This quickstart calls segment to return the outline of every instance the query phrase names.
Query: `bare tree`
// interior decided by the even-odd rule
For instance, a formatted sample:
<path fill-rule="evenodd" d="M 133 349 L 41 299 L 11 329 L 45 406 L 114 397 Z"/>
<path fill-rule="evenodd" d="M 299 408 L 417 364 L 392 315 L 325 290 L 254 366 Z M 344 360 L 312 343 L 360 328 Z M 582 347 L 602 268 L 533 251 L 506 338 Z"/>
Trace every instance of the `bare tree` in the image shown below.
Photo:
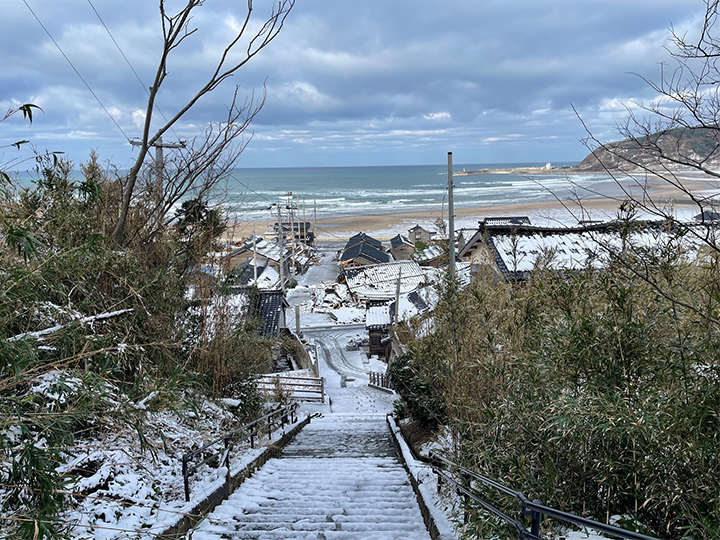
<path fill-rule="evenodd" d="M 186 142 L 183 151 L 171 154 L 161 162 L 142 168 L 135 188 L 137 204 L 134 210 L 134 226 L 126 231 L 125 240 L 144 242 L 153 238 L 165 229 L 176 217 L 173 212 L 179 202 L 189 197 L 206 201 L 210 193 L 217 195 L 218 185 L 230 175 L 251 138 L 246 132 L 253 119 L 264 103 L 264 94 L 258 102 L 253 94 L 241 105 L 237 104 L 237 88 L 224 122 L 211 123 L 206 126 L 201 136 Z"/>
<path fill-rule="evenodd" d="M 658 81 L 640 76 L 658 96 L 652 102 L 636 104 L 639 114 L 628 107 L 628 118 L 618 126 L 618 132 L 624 140 L 619 143 L 604 143 L 597 139 L 585 125 L 587 135 L 585 143 L 604 170 L 616 180 L 626 198 L 633 201 L 639 209 L 659 218 L 674 221 L 674 215 L 667 203 L 650 192 L 651 180 L 679 192 L 685 201 L 693 204 L 704 218 L 704 212 L 717 204 L 712 193 L 708 193 L 708 189 L 718 189 L 720 177 L 720 96 L 717 91 L 720 80 L 720 39 L 716 38 L 719 0 L 705 0 L 705 16 L 698 36 L 692 41 L 687 34 L 680 34 L 671 28 L 671 46 L 669 50 L 675 64 L 671 69 L 663 64 Z M 698 179 L 705 183 L 698 189 Z M 694 182 L 687 180 L 692 175 Z"/>
<path fill-rule="evenodd" d="M 253 0 L 247 0 L 247 11 L 237 33 L 222 51 L 211 74 L 190 99 L 168 120 L 160 127 L 152 132 L 151 128 L 157 95 L 168 74 L 167 67 L 170 56 L 183 42 L 198 30 L 190 28 L 192 16 L 196 9 L 203 5 L 204 0 L 186 0 L 186 4 L 175 14 L 168 14 L 165 0 L 160 0 L 160 9 L 163 37 L 162 51 L 153 83 L 149 92 L 144 125 L 137 158 L 130 170 L 123 188 L 121 207 L 112 237 L 119 246 L 126 241 L 125 228 L 139 177 L 149 150 L 169 130 L 202 98 L 216 89 L 227 79 L 231 77 L 277 37 L 294 5 L 296 0 L 272 0 L 271 12 L 257 30 L 253 30 Z M 192 185 L 193 180 L 216 167 L 218 158 L 224 149 L 231 147 L 237 138 L 242 137 L 250 123 L 262 106 L 264 99 L 258 102 L 251 98 L 239 107 L 234 98 L 226 122 L 214 125 L 187 162 L 177 169 L 178 174 L 184 170 L 187 174 L 181 182 L 184 186 Z M 161 222 L 167 212 L 161 210 L 155 214 L 156 224 Z M 169 187 L 169 199 L 177 197 L 179 192 Z M 244 144 L 239 144 L 232 152 L 242 151 Z M 168 208 L 168 200 L 164 200 L 161 207 Z"/>
<path fill-rule="evenodd" d="M 621 210 L 640 213 L 665 223 L 665 230 L 672 233 L 666 242 L 668 248 L 678 243 L 684 246 L 696 245 L 698 253 L 704 255 L 703 264 L 707 273 L 703 279 L 693 281 L 676 274 L 678 267 L 674 266 L 672 272 L 658 272 L 658 261 L 645 246 L 633 246 L 630 258 L 624 250 L 598 242 L 619 266 L 648 284 L 677 308 L 688 310 L 715 327 L 720 327 L 720 318 L 700 300 L 703 291 L 715 290 L 720 268 L 720 246 L 717 241 L 717 228 L 709 221 L 717 221 L 720 186 L 720 40 L 717 36 L 719 0 L 704 0 L 705 12 L 701 27 L 694 37 L 670 29 L 671 44 L 669 50 L 675 65 L 662 65 L 658 81 L 641 77 L 658 96 L 651 101 L 628 107 L 627 119 L 616 127 L 623 141 L 608 143 L 600 141 L 583 122 L 587 135 L 585 142 L 595 160 L 595 165 L 612 177 L 621 191 L 618 201 L 624 201 Z M 677 217 L 676 203 L 690 204 L 699 214 L 698 224 Z M 584 215 L 583 202 L 577 193 L 575 203 Z M 662 191 L 673 192 L 671 198 L 664 195 Z M 586 189 L 576 185 L 578 191 Z"/>

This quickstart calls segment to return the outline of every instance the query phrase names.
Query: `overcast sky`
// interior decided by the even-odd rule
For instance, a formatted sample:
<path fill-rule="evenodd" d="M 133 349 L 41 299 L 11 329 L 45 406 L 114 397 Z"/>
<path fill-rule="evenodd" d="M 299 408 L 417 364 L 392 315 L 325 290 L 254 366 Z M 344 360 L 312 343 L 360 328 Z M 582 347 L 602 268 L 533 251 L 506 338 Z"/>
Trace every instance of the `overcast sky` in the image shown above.
<path fill-rule="evenodd" d="M 698 27 L 704 7 L 700 0 L 298 0 L 280 36 L 239 73 L 190 112 L 165 140 L 194 137 L 205 123 L 222 120 L 235 84 L 242 93 L 259 92 L 266 80 L 267 103 L 252 125 L 254 136 L 240 162 L 245 167 L 428 164 L 445 162 L 447 151 L 453 151 L 456 163 L 579 161 L 587 152 L 580 142 L 585 131 L 572 109 L 573 105 L 598 138 L 614 140 L 614 124 L 625 116 L 625 104 L 654 98 L 648 87 L 634 72 L 656 80 L 660 62 L 667 61 L 668 28 L 691 32 Z M 30 101 L 44 108 L 30 127 L 17 115 L 0 124 L 0 146 L 28 138 L 39 150 L 64 151 L 73 161 L 84 161 L 91 149 L 123 168 L 137 155 L 125 138 L 139 136 L 148 87 L 156 69 L 161 33 L 156 0 L 56 0 L 0 0 L 0 107 L 4 110 Z M 199 30 L 173 54 L 167 79 L 159 97 L 159 108 L 168 118 L 205 78 L 221 45 L 245 14 L 243 0 L 206 0 L 192 23 Z M 29 5 L 116 122 L 107 115 L 32 14 Z M 94 12 L 93 5 L 141 80 L 141 85 Z M 0 165 L 18 157 L 18 150 L 4 147 Z M 271 0 L 255 0 L 257 16 L 261 18 Z"/>

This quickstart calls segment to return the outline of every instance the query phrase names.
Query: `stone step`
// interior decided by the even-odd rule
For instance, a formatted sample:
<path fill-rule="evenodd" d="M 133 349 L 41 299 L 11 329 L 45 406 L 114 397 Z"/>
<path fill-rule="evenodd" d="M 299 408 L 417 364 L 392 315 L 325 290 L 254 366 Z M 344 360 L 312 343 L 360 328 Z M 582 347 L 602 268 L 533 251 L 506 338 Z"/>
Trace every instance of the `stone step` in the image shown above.
<path fill-rule="evenodd" d="M 429 539 L 405 470 L 399 462 L 383 416 L 341 416 L 337 415 L 314 420 L 284 449 L 279 458 L 271 459 L 210 515 L 193 533 L 192 540 L 249 539 L 308 539 L 319 540 L 367 538 L 382 540 L 407 538 L 414 539 Z"/>

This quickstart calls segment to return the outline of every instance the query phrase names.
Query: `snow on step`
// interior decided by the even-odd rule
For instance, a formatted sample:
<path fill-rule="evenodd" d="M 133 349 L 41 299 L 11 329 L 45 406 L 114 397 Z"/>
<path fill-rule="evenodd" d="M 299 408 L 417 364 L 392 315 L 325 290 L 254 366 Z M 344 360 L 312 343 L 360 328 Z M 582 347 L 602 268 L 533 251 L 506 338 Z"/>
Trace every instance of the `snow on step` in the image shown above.
<path fill-rule="evenodd" d="M 415 496 L 404 469 L 398 460 L 384 415 L 329 415 L 314 420 L 299 433 L 295 441 L 286 447 L 279 458 L 270 460 L 200 524 L 192 536 L 193 540 L 287 539 L 338 540 L 363 539 L 429 539 Z"/>

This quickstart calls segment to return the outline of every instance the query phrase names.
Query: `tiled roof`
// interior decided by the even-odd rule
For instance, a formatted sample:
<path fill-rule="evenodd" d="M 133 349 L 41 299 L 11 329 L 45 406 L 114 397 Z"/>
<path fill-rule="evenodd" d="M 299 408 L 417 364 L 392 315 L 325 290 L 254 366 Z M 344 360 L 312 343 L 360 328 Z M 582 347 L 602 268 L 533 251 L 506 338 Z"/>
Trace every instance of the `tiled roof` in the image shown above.
<path fill-rule="evenodd" d="M 598 267 L 608 266 L 611 252 L 618 252 L 624 247 L 635 252 L 645 250 L 674 241 L 681 243 L 681 248 L 695 254 L 700 245 L 699 240 L 691 235 L 679 236 L 659 224 L 646 224 L 633 230 L 624 238 L 617 226 L 595 225 L 582 228 L 553 229 L 535 228 L 523 228 L 513 231 L 497 231 L 490 229 L 485 230 L 487 245 L 495 255 L 496 265 L 500 272 L 514 279 L 526 279 L 531 271 L 539 265 L 556 270 L 582 270 L 589 266 Z"/>
<path fill-rule="evenodd" d="M 260 291 L 260 294 L 256 310 L 256 314 L 263 322 L 261 329 L 261 335 L 268 337 L 278 337 L 280 329 L 280 323 L 283 306 L 286 302 L 282 290 L 271 290 L 269 291 Z"/>
<path fill-rule="evenodd" d="M 360 242 L 345 249 L 340 259 L 340 264 L 346 264 L 359 258 L 362 256 L 366 260 L 377 263 L 385 263 L 390 261 L 390 256 L 386 253 L 370 245 L 363 242 Z"/>
<path fill-rule="evenodd" d="M 382 245 L 380 241 L 376 239 L 369 236 L 363 232 L 361 232 L 351 237 L 346 244 L 344 249 L 347 249 L 360 243 L 364 243 L 374 247 L 379 250 L 382 250 Z"/>
<path fill-rule="evenodd" d="M 509 226 L 530 225 L 531 221 L 529 217 L 525 216 L 499 216 L 495 217 L 487 217 L 483 219 L 482 223 L 486 226 Z"/>
<path fill-rule="evenodd" d="M 395 261 L 390 263 L 345 269 L 344 272 L 348 287 L 353 294 L 360 300 L 372 300 L 393 299 L 396 293 L 398 278 L 401 278 L 400 293 L 404 294 L 415 290 L 426 282 L 426 278 L 422 269 L 415 261 Z"/>
<path fill-rule="evenodd" d="M 268 241 L 262 237 L 258 236 L 255 243 L 254 249 L 257 256 L 266 258 L 275 261 L 280 261 L 280 249 L 277 243 Z M 253 239 L 250 237 L 244 241 L 242 245 L 237 249 L 229 253 L 228 258 L 247 251 L 253 252 Z"/>
<path fill-rule="evenodd" d="M 405 236 L 398 234 L 390 240 L 392 248 L 396 249 L 404 244 L 409 246 L 414 247 L 414 244 Z"/>

